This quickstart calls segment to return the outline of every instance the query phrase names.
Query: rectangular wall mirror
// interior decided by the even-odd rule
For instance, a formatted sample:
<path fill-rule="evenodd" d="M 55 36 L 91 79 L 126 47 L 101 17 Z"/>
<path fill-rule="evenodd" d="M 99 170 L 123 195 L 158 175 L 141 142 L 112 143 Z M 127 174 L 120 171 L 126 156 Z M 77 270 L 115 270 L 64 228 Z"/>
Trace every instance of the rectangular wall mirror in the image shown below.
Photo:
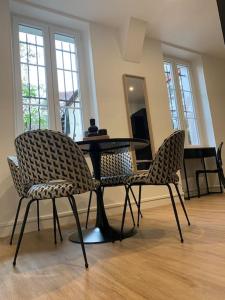
<path fill-rule="evenodd" d="M 123 77 L 124 90 L 125 94 L 126 103 L 128 118 L 130 134 L 132 137 L 137 138 L 145 139 L 149 141 L 149 145 L 143 149 L 137 150 L 135 151 L 135 155 L 136 165 L 138 170 L 146 170 L 149 168 L 152 157 L 151 134 L 150 133 L 150 123 L 148 109 L 147 93 L 145 79 L 144 77 L 129 75 L 125 74 Z"/>

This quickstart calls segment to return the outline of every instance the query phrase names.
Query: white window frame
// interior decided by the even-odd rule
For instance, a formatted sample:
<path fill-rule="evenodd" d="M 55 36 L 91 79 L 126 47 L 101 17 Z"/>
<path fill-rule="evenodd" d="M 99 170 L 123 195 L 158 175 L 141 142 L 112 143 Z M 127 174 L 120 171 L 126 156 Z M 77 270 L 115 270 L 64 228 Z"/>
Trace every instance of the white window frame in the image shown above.
<path fill-rule="evenodd" d="M 69 29 L 61 26 L 57 26 L 40 21 L 31 19 L 26 17 L 14 16 L 12 17 L 13 27 L 13 51 L 14 67 L 15 101 L 14 105 L 15 109 L 15 130 L 16 136 L 24 132 L 23 119 L 23 105 L 21 83 L 20 53 L 19 44 L 19 25 L 23 25 L 37 28 L 43 32 L 44 48 L 46 71 L 46 82 L 48 105 L 48 127 L 49 129 L 62 131 L 60 122 L 59 103 L 58 82 L 57 78 L 56 57 L 54 43 L 54 34 L 56 33 L 68 36 L 74 38 L 77 51 L 78 62 L 80 104 L 82 129 L 84 130 L 85 126 L 87 123 L 86 110 L 86 106 L 83 102 L 85 92 L 84 91 L 84 81 L 85 75 L 83 71 L 84 61 L 82 54 L 82 49 L 81 36 L 79 31 Z"/>
<path fill-rule="evenodd" d="M 181 91 L 179 81 L 179 77 L 176 71 L 177 71 L 177 65 L 180 65 L 188 68 L 189 72 L 189 78 L 191 86 L 192 97 L 193 101 L 192 102 L 194 114 L 196 122 L 197 132 L 199 144 L 190 144 L 187 137 L 187 134 L 185 136 L 185 145 L 188 146 L 200 146 L 202 141 L 201 134 L 200 122 L 197 104 L 197 98 L 196 96 L 194 84 L 192 72 L 191 63 L 175 58 L 164 57 L 164 62 L 166 63 L 170 63 L 172 66 L 172 70 L 175 88 L 175 92 L 177 103 L 178 112 L 180 127 L 180 129 L 184 129 L 186 133 L 188 132 L 184 114 Z"/>

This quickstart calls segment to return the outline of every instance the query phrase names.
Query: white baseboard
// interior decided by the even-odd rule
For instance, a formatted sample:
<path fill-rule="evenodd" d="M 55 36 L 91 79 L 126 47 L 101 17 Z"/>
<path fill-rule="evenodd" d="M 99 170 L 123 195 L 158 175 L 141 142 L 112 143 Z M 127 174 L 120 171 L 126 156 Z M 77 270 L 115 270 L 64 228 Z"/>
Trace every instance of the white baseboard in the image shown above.
<path fill-rule="evenodd" d="M 167 205 L 170 203 L 169 200 L 170 199 L 168 194 L 163 195 L 155 197 L 147 198 L 142 199 L 142 209 L 144 209 Z M 124 202 L 119 202 L 121 203 L 116 203 L 105 205 L 107 216 L 113 216 L 121 214 L 123 208 Z M 74 224 L 74 217 L 71 211 L 58 212 L 60 220 L 60 224 L 63 226 Z M 0 238 L 10 236 L 12 229 L 13 225 L 13 221 L 6 223 L 0 223 Z M 52 215 L 48 215 L 40 216 L 40 225 L 41 229 L 53 228 L 53 222 Z M 26 226 L 26 232 L 37 231 L 37 219 L 33 217 L 34 218 L 28 218 Z M 80 221 L 82 225 L 85 223 L 87 209 L 80 209 L 79 212 Z M 91 207 L 90 220 L 95 216 L 94 212 L 96 212 L 96 207 Z M 16 234 L 18 232 L 22 223 L 22 219 L 19 219 L 17 225 Z M 135 212 L 136 206 L 133 202 L 132 205 Z M 176 203 L 178 199 L 176 194 L 174 194 L 175 199 Z"/>

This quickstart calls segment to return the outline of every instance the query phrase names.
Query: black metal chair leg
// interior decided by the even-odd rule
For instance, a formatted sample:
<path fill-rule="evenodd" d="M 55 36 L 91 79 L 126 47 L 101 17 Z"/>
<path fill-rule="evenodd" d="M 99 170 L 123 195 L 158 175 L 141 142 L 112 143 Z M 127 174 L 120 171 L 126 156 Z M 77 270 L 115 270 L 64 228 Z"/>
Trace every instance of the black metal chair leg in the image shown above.
<path fill-rule="evenodd" d="M 63 241 L 63 237 L 62 236 L 60 224 L 57 210 L 56 205 L 55 206 L 55 213 L 57 225 L 60 237 L 61 243 Z"/>
<path fill-rule="evenodd" d="M 199 173 L 196 172 L 196 182 L 198 194 L 198 198 L 200 198 L 200 192 L 199 179 Z"/>
<path fill-rule="evenodd" d="M 33 199 L 29 201 L 27 205 L 23 221 L 19 237 L 17 244 L 17 246 L 13 262 L 14 267 L 16 264 L 17 257 L 20 247 L 23 236 L 24 231 L 27 219 L 29 212 L 30 207 L 33 202 L 37 200 Z"/>
<path fill-rule="evenodd" d="M 88 264 L 86 254 L 85 247 L 84 245 L 82 232 L 79 219 L 77 208 L 75 200 L 73 196 L 70 196 L 68 197 L 70 201 L 71 207 L 73 211 L 74 216 L 76 220 L 77 227 L 80 240 L 82 250 L 84 258 L 85 263 L 85 267 L 88 268 Z"/>
<path fill-rule="evenodd" d="M 172 190 L 169 184 L 167 184 L 167 186 L 169 190 L 171 200 L 173 208 L 176 221 L 178 229 L 180 236 L 181 242 L 182 244 L 184 240 L 183 239 L 182 233 L 181 229 L 178 215 L 174 199 L 173 195 Z"/>
<path fill-rule="evenodd" d="M 175 187 L 180 201 L 182 207 L 187 220 L 189 226 L 192 224 L 190 223 L 188 215 L 183 201 L 181 195 L 177 184 L 174 184 Z"/>
<path fill-rule="evenodd" d="M 223 190 L 221 180 L 220 173 L 218 170 L 218 174 L 217 172 L 219 181 L 220 188 L 220 192 L 223 193 Z"/>
<path fill-rule="evenodd" d="M 140 184 L 139 187 L 139 192 L 138 207 L 138 217 L 137 226 L 139 227 L 140 214 L 141 210 L 140 211 L 141 203 L 141 190 L 142 186 Z"/>
<path fill-rule="evenodd" d="M 134 227 L 135 226 L 135 222 L 132 208 L 130 199 L 129 194 L 129 188 L 128 191 L 128 202 L 130 210 L 133 223 Z"/>
<path fill-rule="evenodd" d="M 14 222 L 13 229 L 11 235 L 10 241 L 10 245 L 12 245 L 13 238 L 14 236 L 15 230 L 17 223 L 19 214 L 22 201 L 24 198 L 25 197 L 21 197 L 19 201 L 19 204 L 18 205 L 16 214 Z"/>
<path fill-rule="evenodd" d="M 86 223 L 85 228 L 87 229 L 89 218 L 90 208 L 92 199 L 92 195 L 93 191 L 90 191 L 89 199 L 87 212 Z"/>
<path fill-rule="evenodd" d="M 54 243 L 57 244 L 56 227 L 56 210 L 55 206 L 56 208 L 55 203 L 55 198 L 52 198 L 53 212 L 53 219 L 54 233 Z"/>
<path fill-rule="evenodd" d="M 131 186 L 130 189 L 131 192 L 136 205 L 138 208 L 138 203 L 135 195 Z M 142 219 L 143 217 L 142 212 L 140 210 L 140 215 Z"/>
<path fill-rule="evenodd" d="M 126 191 L 124 206 L 122 218 L 121 228 L 120 235 L 120 241 L 122 240 L 123 232 L 124 225 L 126 213 L 126 211 L 128 199 L 129 188 L 125 187 Z"/>
<path fill-rule="evenodd" d="M 38 231 L 40 231 L 40 217 L 39 204 L 39 200 L 37 200 L 37 219 Z"/>

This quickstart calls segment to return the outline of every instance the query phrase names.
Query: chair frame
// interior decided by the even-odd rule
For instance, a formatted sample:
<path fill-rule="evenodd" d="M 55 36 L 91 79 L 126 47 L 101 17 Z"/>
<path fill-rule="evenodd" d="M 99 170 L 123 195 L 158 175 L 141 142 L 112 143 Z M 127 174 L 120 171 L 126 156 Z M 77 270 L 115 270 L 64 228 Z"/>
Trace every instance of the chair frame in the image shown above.
<path fill-rule="evenodd" d="M 58 222 L 56 206 L 56 198 L 67 197 L 70 203 L 77 226 L 78 233 L 86 268 L 88 268 L 86 253 L 76 203 L 73 194 L 78 194 L 93 190 L 95 190 L 98 183 L 93 180 L 86 161 L 78 145 L 69 137 L 59 132 L 45 129 L 46 130 L 37 130 L 26 132 L 16 138 L 15 143 L 18 160 L 21 168 L 21 173 L 24 184 L 29 190 L 27 195 L 32 197 L 27 205 L 19 237 L 13 262 L 14 267 L 16 264 L 17 256 L 19 251 L 25 228 L 30 208 L 33 202 L 37 200 L 43 200 L 52 198 L 53 207 L 54 235 L 56 239 L 56 223 Z M 57 183 L 58 180 L 62 180 L 61 191 L 60 188 L 60 183 Z M 52 185 L 48 186 L 49 182 Z"/>
<path fill-rule="evenodd" d="M 172 205 L 174 214 L 178 229 L 181 243 L 184 241 L 181 228 L 179 219 L 177 211 L 173 193 L 172 189 L 170 184 L 157 184 L 160 186 L 167 186 L 169 192 Z M 125 219 L 126 213 L 126 209 L 128 201 L 129 190 L 131 186 L 129 186 L 128 187 L 126 191 L 126 194 L 123 212 L 121 228 L 121 241 L 123 237 L 123 232 Z M 173 183 L 176 189 L 180 203 L 181 205 L 188 224 L 189 227 L 191 225 L 187 212 L 180 193 L 178 186 L 178 184 Z M 138 216 L 140 215 L 141 201 L 141 193 L 138 195 L 140 195 L 138 203 L 138 210 L 139 208 Z M 140 190 L 144 184 L 134 184 L 133 186 L 138 186 Z M 145 184 L 146 185 L 151 185 L 149 184 Z"/>
<path fill-rule="evenodd" d="M 178 183 L 177 179 L 172 179 L 174 174 L 176 176 L 177 171 L 181 169 L 182 163 L 182 150 L 184 147 L 184 131 L 178 130 L 173 133 L 166 139 L 160 147 L 150 167 L 149 171 L 148 176 L 152 176 L 150 180 L 145 182 L 142 174 L 139 174 L 140 177 L 134 178 L 132 183 L 132 175 L 131 177 L 131 181 L 128 180 L 126 183 L 128 186 L 126 193 L 121 228 L 121 240 L 123 236 L 123 231 L 127 205 L 128 201 L 129 189 L 133 186 L 139 186 L 138 213 L 138 219 L 139 215 L 141 206 L 141 187 L 147 185 L 151 186 L 152 185 L 167 186 L 169 193 L 172 205 L 173 210 L 179 233 L 181 244 L 184 241 L 182 233 L 179 219 L 172 189 L 171 184 L 175 186 L 183 211 L 187 220 L 188 225 L 190 226 L 190 221 L 186 210 L 179 190 Z M 170 152 L 168 151 L 173 151 L 175 158 L 171 161 Z"/>
<path fill-rule="evenodd" d="M 81 244 L 83 254 L 85 262 L 85 267 L 88 268 L 88 264 L 85 249 L 82 234 L 79 218 L 76 204 L 75 199 L 73 196 L 68 196 L 68 199 L 70 204 L 76 221 L 79 237 Z M 23 236 L 25 228 L 27 221 L 28 216 L 31 205 L 33 203 L 37 200 L 35 199 L 30 199 L 26 207 L 26 209 L 23 220 L 19 237 L 17 244 L 16 250 L 13 262 L 14 267 L 15 267 L 18 254 Z M 55 242 L 56 240 L 56 223 L 58 219 L 56 215 L 57 215 L 56 206 L 55 202 L 56 198 L 54 198 L 52 199 L 53 203 L 53 209 L 54 219 L 53 217 L 54 223 L 54 232 Z M 41 199 L 40 201 L 43 200 L 47 200 L 45 199 Z"/>
<path fill-rule="evenodd" d="M 22 184 L 22 179 L 20 175 L 19 167 L 16 156 L 10 156 L 12 157 L 8 157 L 8 161 L 13 180 L 15 188 L 16 188 L 17 192 L 20 197 L 19 202 L 17 208 L 16 215 L 14 220 L 13 227 L 10 239 L 10 245 L 12 245 L 13 240 L 15 231 L 17 224 L 20 211 L 23 200 L 28 199 L 28 198 L 29 197 L 25 196 L 25 192 L 21 193 L 19 186 L 23 185 Z M 54 204 L 53 207 L 53 218 L 55 218 L 56 218 L 56 220 L 60 237 L 60 240 L 63 241 L 58 215 L 57 210 L 58 209 L 54 210 Z M 41 200 L 36 200 L 37 210 L 37 228 L 39 232 L 40 230 L 40 214 L 39 201 Z M 57 243 L 56 232 L 54 234 L 54 238 L 55 244 Z M 14 180 L 16 176 L 17 180 L 17 184 Z M 54 219 L 53 220 L 53 224 L 55 223 Z"/>

